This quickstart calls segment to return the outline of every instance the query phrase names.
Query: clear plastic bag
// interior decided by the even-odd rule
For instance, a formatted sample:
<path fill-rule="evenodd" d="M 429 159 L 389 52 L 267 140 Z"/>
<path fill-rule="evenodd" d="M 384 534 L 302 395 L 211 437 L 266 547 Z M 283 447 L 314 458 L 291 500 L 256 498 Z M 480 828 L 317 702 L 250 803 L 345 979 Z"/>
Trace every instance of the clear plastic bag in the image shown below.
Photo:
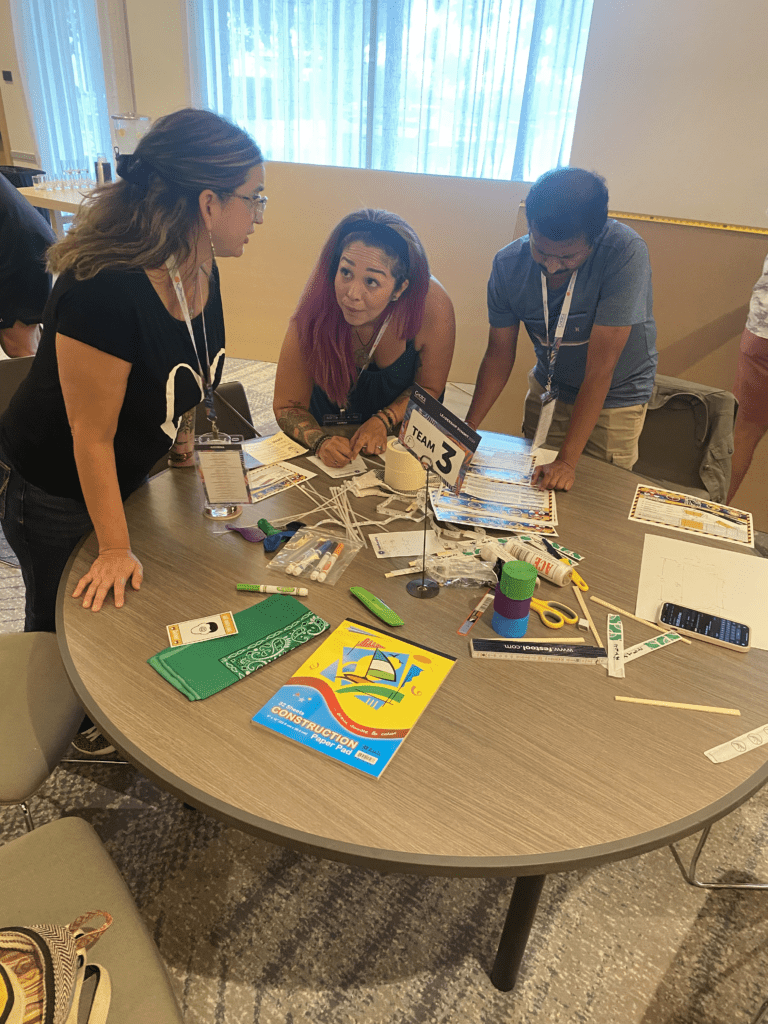
<path fill-rule="evenodd" d="M 441 586 L 469 587 L 483 587 L 496 586 L 497 578 L 492 565 L 483 562 L 473 556 L 469 556 L 457 554 L 446 556 L 429 556 L 426 560 L 426 574 Z"/>
<path fill-rule="evenodd" d="M 323 529 L 303 528 L 297 532 L 270 562 L 270 568 L 287 573 L 289 586 L 291 577 L 303 583 L 312 582 L 334 585 L 363 545 L 359 541 L 345 537 L 338 537 Z"/>

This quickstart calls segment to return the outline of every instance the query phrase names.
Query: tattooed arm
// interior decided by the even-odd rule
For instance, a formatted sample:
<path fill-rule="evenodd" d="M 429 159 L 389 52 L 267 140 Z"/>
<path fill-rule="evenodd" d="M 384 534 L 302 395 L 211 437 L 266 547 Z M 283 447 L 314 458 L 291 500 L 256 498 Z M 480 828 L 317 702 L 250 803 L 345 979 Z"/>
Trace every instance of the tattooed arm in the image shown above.
<path fill-rule="evenodd" d="M 173 468 L 182 468 L 193 465 L 196 408 L 193 408 L 182 415 L 177 432 L 176 438 L 169 454 L 168 464 Z"/>
<path fill-rule="evenodd" d="M 341 436 L 328 436 L 309 411 L 313 382 L 307 371 L 299 348 L 298 337 L 295 327 L 291 324 L 284 340 L 277 367 L 273 405 L 274 414 L 280 428 L 289 436 L 311 450 L 325 436 L 315 453 L 326 465 L 339 467 L 348 464 L 353 458 L 348 438 Z"/>

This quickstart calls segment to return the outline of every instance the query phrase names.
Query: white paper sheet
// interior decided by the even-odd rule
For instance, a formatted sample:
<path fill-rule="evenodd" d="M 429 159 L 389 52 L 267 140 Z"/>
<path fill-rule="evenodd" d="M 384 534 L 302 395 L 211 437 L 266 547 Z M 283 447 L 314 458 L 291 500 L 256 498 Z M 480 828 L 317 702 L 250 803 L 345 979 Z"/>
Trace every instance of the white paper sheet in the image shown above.
<path fill-rule="evenodd" d="M 306 454 L 306 449 L 281 431 L 272 435 L 243 442 L 242 446 L 243 450 L 253 457 L 260 466 L 266 466 L 302 455 Z"/>
<path fill-rule="evenodd" d="M 755 556 L 683 541 L 673 538 L 647 534 L 645 539 L 635 614 L 656 623 L 661 604 L 667 601 L 734 620 L 751 626 L 751 646 L 768 651 L 768 560 Z"/>
<path fill-rule="evenodd" d="M 422 530 L 414 530 L 412 531 L 401 531 L 386 533 L 369 534 L 369 539 L 374 553 L 377 558 L 421 555 L 424 547 L 424 534 Z M 439 551 L 443 546 L 433 530 L 428 530 L 426 538 L 426 553 L 430 554 Z"/>

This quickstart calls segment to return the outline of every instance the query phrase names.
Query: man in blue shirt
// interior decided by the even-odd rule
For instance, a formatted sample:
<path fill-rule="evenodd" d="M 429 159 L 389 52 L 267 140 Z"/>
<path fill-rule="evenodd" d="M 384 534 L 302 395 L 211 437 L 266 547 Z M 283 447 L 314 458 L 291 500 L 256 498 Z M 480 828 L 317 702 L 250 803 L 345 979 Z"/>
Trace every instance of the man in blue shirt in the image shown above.
<path fill-rule="evenodd" d="M 631 470 L 638 456 L 637 443 L 654 383 L 657 362 L 656 327 L 652 312 L 651 270 L 646 245 L 633 229 L 608 218 L 608 191 L 602 178 L 585 170 L 567 167 L 546 172 L 533 185 L 525 202 L 529 233 L 496 253 L 488 286 L 489 340 L 479 371 L 467 423 L 477 428 L 504 388 L 514 363 L 520 322 L 524 323 L 538 359 L 530 374 L 523 429 L 525 437 L 533 438 L 546 391 L 557 396 L 546 442 L 560 449 L 554 463 L 537 468 L 533 481 L 543 488 L 569 490 L 574 482 L 577 463 L 584 451 Z"/>

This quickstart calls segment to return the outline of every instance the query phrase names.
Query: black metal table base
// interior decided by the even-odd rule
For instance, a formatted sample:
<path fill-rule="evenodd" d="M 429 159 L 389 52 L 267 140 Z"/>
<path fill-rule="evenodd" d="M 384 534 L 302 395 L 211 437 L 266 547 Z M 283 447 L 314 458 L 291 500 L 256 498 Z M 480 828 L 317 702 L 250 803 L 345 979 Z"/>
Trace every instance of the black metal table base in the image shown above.
<path fill-rule="evenodd" d="M 493 985 L 501 991 L 510 991 L 515 985 L 522 960 L 546 876 L 519 876 L 515 882 L 509 908 L 500 940 L 494 965 L 490 975 Z"/>

